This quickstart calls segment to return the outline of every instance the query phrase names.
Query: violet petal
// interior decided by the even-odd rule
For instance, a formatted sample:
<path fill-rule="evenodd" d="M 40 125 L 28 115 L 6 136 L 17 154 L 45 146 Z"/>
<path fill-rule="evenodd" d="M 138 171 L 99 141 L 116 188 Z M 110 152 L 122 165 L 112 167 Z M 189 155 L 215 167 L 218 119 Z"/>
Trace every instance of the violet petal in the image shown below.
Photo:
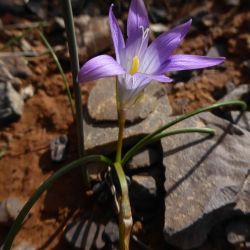
<path fill-rule="evenodd" d="M 84 64 L 79 71 L 77 79 L 79 83 L 85 82 L 105 77 L 118 75 L 123 74 L 125 73 L 124 69 L 110 56 L 106 55 L 101 55 L 91 59 Z"/>
<path fill-rule="evenodd" d="M 125 48 L 125 44 L 123 36 L 120 28 L 116 18 L 115 17 L 112 10 L 113 5 L 112 4 L 109 10 L 109 20 L 110 28 L 114 45 L 116 55 L 116 59 L 119 64 L 121 60 L 121 58 L 120 57 L 123 52 L 124 48 Z"/>
<path fill-rule="evenodd" d="M 148 48 L 145 55 L 145 59 L 150 62 L 150 66 L 146 64 L 145 68 L 145 72 L 150 73 L 158 72 L 157 71 L 157 67 L 159 68 L 161 64 L 163 64 L 173 52 L 177 47 L 184 37 L 188 31 L 191 25 L 192 21 L 191 18 L 189 21 L 174 28 L 169 31 L 162 34 L 154 40 L 150 46 Z"/>
<path fill-rule="evenodd" d="M 149 26 L 149 23 L 147 11 L 145 6 L 143 0 L 132 0 L 130 6 L 128 15 L 127 28 L 127 34 L 128 38 L 127 43 L 128 45 L 134 43 L 135 40 L 142 36 L 142 26 L 145 31 Z"/>
<path fill-rule="evenodd" d="M 224 62 L 225 58 L 221 57 L 216 57 L 216 58 L 204 56 L 188 55 L 183 55 L 179 54 L 181 55 L 174 55 L 169 58 L 164 67 L 162 67 L 161 72 L 163 73 L 171 71 L 190 70 L 203 68 L 210 67 L 217 65 L 223 62 Z"/>
<path fill-rule="evenodd" d="M 137 73 L 136 73 L 134 76 L 137 78 L 139 78 L 142 80 L 140 81 L 149 80 L 155 80 L 161 82 L 170 82 L 174 81 L 172 79 L 168 77 L 163 74 L 154 75 L 154 74 Z"/>

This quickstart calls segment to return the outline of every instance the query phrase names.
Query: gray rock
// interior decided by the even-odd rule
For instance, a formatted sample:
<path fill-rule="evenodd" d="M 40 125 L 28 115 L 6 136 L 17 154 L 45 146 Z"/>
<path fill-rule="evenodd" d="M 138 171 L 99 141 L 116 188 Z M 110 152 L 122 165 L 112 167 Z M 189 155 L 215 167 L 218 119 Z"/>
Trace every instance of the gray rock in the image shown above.
<path fill-rule="evenodd" d="M 226 95 L 221 99 L 219 100 L 221 101 L 234 100 L 238 100 L 243 99 L 241 98 L 245 95 L 249 95 L 250 97 L 250 84 L 243 84 L 234 89 Z"/>
<path fill-rule="evenodd" d="M 115 91 L 116 82 L 115 78 L 104 78 L 106 79 L 97 80 L 95 85 L 91 91 L 89 96 L 87 106 L 90 117 L 96 121 L 117 121 L 116 95 L 116 89 Z M 163 95 L 167 93 L 163 85 L 156 84 L 151 84 L 146 88 L 142 99 L 137 102 L 132 108 L 127 110 L 126 120 L 132 123 L 137 122 L 143 120 L 148 117 L 149 114 L 153 112 L 157 105 L 158 99 Z"/>
<path fill-rule="evenodd" d="M 16 57 L 12 56 L 14 57 L 4 57 L 2 60 L 6 68 L 9 70 L 10 74 L 14 76 L 15 77 L 22 78 L 26 78 L 32 75 L 32 73 L 30 69 L 27 64 L 27 62 L 24 58 L 20 57 Z"/>
<path fill-rule="evenodd" d="M 48 13 L 48 9 L 46 1 L 42 0 L 28 0 L 30 1 L 25 1 L 26 5 L 26 6 L 30 11 L 41 19 L 42 19 L 42 20 L 47 18 Z"/>
<path fill-rule="evenodd" d="M 51 156 L 52 161 L 57 162 L 61 162 L 63 160 L 66 147 L 68 142 L 68 138 L 67 135 L 59 135 L 51 140 L 50 144 Z"/>
<path fill-rule="evenodd" d="M 202 6 L 203 7 L 198 7 L 193 10 L 190 14 L 191 17 L 192 15 L 193 23 L 193 29 L 194 27 L 198 29 L 200 28 L 209 27 L 210 27 L 214 25 L 218 24 L 218 19 L 219 19 L 217 14 L 215 13 L 209 12 L 207 8 Z M 192 31 L 193 30 L 189 31 L 192 32 Z M 194 30 L 196 30 L 195 28 Z"/>
<path fill-rule="evenodd" d="M 113 244 L 119 240 L 119 231 L 118 226 L 113 217 L 113 211 L 110 205 L 110 199 L 108 203 L 102 204 L 105 208 L 105 213 L 102 206 L 100 208 L 100 204 L 85 211 L 83 217 L 70 224 L 66 227 L 64 236 L 67 242 L 75 249 L 103 249 L 108 245 Z M 110 248 L 105 248 L 106 249 Z"/>
<path fill-rule="evenodd" d="M 146 212 L 154 210 L 156 205 L 157 189 L 156 181 L 155 180 L 152 176 L 134 175 L 133 177 L 132 175 L 132 180 L 130 185 L 129 188 L 130 198 L 132 206 L 133 207 L 137 210 Z"/>
<path fill-rule="evenodd" d="M 20 94 L 14 89 L 9 81 L 5 82 L 0 82 L 0 122 L 9 122 L 21 116 L 23 111 L 23 104 L 24 106 L 23 100 Z"/>
<path fill-rule="evenodd" d="M 21 210 L 23 206 L 23 203 L 18 199 L 14 197 L 9 197 L 1 202 L 0 205 L 0 224 L 7 225 L 11 224 L 16 218 Z"/>
<path fill-rule="evenodd" d="M 88 250 L 93 249 L 93 246 L 97 247 L 100 247 L 96 249 L 101 249 L 105 246 L 105 242 L 102 241 L 102 237 L 105 227 L 104 225 L 99 223 L 92 218 L 91 217 L 88 219 L 86 218 L 78 221 L 69 225 L 66 229 L 65 232 L 65 238 L 68 243 L 75 249 L 84 249 Z"/>
<path fill-rule="evenodd" d="M 232 119 L 232 120 L 235 124 L 236 121 L 239 127 L 240 125 L 240 127 L 249 131 L 250 131 L 250 112 L 248 111 L 247 111 L 243 113 L 242 113 L 238 111 L 232 111 L 230 112 Z"/>
<path fill-rule="evenodd" d="M 93 123 L 93 122 L 88 115 L 87 110 L 85 110 L 84 131 L 85 138 L 84 142 L 86 153 L 97 152 L 104 154 L 110 153 L 115 151 L 116 144 L 118 132 L 117 123 L 111 124 L 110 122 L 104 123 Z M 140 122 L 126 127 L 124 134 L 124 146 L 126 146 L 136 142 L 142 136 L 152 132 L 169 121 L 169 116 L 172 112 L 166 95 L 160 96 L 155 109 L 147 118 Z M 159 88 L 162 88 L 162 85 L 154 83 L 154 84 L 159 86 Z"/>
<path fill-rule="evenodd" d="M 165 203 L 165 217 L 164 234 L 166 241 L 182 249 L 189 249 L 200 246 L 206 239 L 207 235 L 213 226 L 222 221 L 238 214 L 250 214 L 250 187 L 248 175 L 250 170 L 250 156 L 249 152 L 250 146 L 250 133 L 236 125 L 230 123 L 211 114 L 207 113 L 196 116 L 177 125 L 174 127 L 210 127 L 216 129 L 216 136 L 207 139 L 204 135 L 196 134 L 177 135 L 165 138 L 161 141 L 164 155 L 163 164 L 165 168 L 165 188 L 166 192 Z"/>
<path fill-rule="evenodd" d="M 25 243 L 22 243 L 17 246 L 12 249 L 14 250 L 35 250 L 37 249 L 33 246 L 29 244 Z"/>
<path fill-rule="evenodd" d="M 109 242 L 114 244 L 119 242 L 119 228 L 117 223 L 111 220 L 106 224 L 105 229 L 103 235 L 104 239 L 105 239 Z"/>
<path fill-rule="evenodd" d="M 20 0 L 11 0 L 7 1 L 3 0 L 0 0 L 0 14 L 12 13 L 13 14 L 20 15 L 25 13 L 25 6 L 24 1 Z"/>
<path fill-rule="evenodd" d="M 235 83 L 232 81 L 228 81 L 226 84 L 226 92 L 229 93 L 233 91 L 236 87 Z"/>
<path fill-rule="evenodd" d="M 212 46 L 208 51 L 206 55 L 207 56 L 212 57 L 216 57 L 225 56 L 226 52 L 225 54 L 225 48 L 223 44 L 219 44 Z"/>
<path fill-rule="evenodd" d="M 127 167 L 131 170 L 142 168 L 146 168 L 151 167 L 151 166 L 156 164 L 162 160 L 161 157 L 160 153 L 152 148 L 148 148 L 140 152 L 134 156 L 132 158 L 128 163 Z"/>
<path fill-rule="evenodd" d="M 242 62 L 241 65 L 243 69 L 244 69 L 247 74 L 250 74 L 250 60 L 246 60 Z"/>
<path fill-rule="evenodd" d="M 0 80 L 4 82 L 9 81 L 16 90 L 19 90 L 21 86 L 21 82 L 20 79 L 17 78 L 12 75 L 9 70 L 5 63 L 1 60 L 0 61 Z"/>
<path fill-rule="evenodd" d="M 109 25 L 107 17 L 100 17 L 102 16 L 95 17 L 91 17 L 87 15 L 82 15 L 77 18 L 77 19 L 75 23 L 76 27 L 76 31 L 78 40 L 78 45 L 81 52 L 81 50 L 84 46 L 87 50 L 88 57 L 92 56 L 101 52 L 105 50 L 106 49 L 110 48 L 111 44 L 111 38 Z"/>
<path fill-rule="evenodd" d="M 239 6 L 241 4 L 241 0 L 224 0 L 224 3 L 226 6 L 235 7 Z"/>
<path fill-rule="evenodd" d="M 21 89 L 20 93 L 24 101 L 25 100 L 26 100 L 34 96 L 34 89 L 32 85 L 29 85 Z"/>
<path fill-rule="evenodd" d="M 6 208 L 6 201 L 2 201 L 1 203 L 0 201 L 0 224 L 7 225 L 9 222 L 9 215 Z"/>

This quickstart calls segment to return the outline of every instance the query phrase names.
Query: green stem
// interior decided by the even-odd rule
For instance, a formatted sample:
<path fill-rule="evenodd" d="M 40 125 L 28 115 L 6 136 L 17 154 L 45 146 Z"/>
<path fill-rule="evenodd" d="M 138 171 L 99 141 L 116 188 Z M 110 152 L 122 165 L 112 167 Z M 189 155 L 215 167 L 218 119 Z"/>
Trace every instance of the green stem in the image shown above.
<path fill-rule="evenodd" d="M 131 208 L 129 199 L 129 195 L 126 177 L 123 169 L 121 164 L 119 162 L 115 162 L 114 165 L 118 178 L 120 185 L 121 190 L 121 194 L 118 198 L 119 206 L 119 249 L 122 250 L 129 250 L 129 248 L 130 236 L 133 223 Z"/>
<path fill-rule="evenodd" d="M 123 168 L 121 164 L 122 146 L 123 142 L 123 134 L 125 125 L 126 115 L 125 111 L 120 105 L 117 98 L 118 125 L 119 130 L 118 133 L 118 138 L 116 156 L 116 162 L 114 163 L 114 167 L 116 171 L 118 178 L 120 186 L 121 194 L 118 194 L 119 210 L 119 249 L 122 250 L 129 250 L 130 235 L 132 227 L 133 222 L 132 218 L 131 205 L 130 207 L 129 195 L 126 177 Z"/>
<path fill-rule="evenodd" d="M 77 76 L 79 69 L 79 64 L 77 44 L 76 41 L 74 24 L 73 17 L 71 2 L 71 0 L 61 0 L 64 14 L 64 18 L 66 30 L 68 41 L 69 50 L 71 63 L 72 76 L 73 80 L 73 86 L 75 98 L 76 116 L 77 136 L 78 148 L 78 152 L 80 157 L 84 156 L 84 145 L 83 122 L 83 114 L 81 96 L 81 92 L 80 87 L 77 81 Z M 84 183 L 88 188 L 89 185 L 89 175 L 87 169 L 88 168 L 82 168 Z"/>
<path fill-rule="evenodd" d="M 54 174 L 51 176 L 37 189 L 26 203 L 20 212 L 13 224 L 8 234 L 3 247 L 3 250 L 10 250 L 11 247 L 16 234 L 17 234 L 20 229 L 23 222 L 30 210 L 35 203 L 40 197 L 44 191 L 48 190 L 52 185 L 54 182 L 67 173 L 83 164 L 93 161 L 100 161 L 106 163 L 107 165 L 111 165 L 113 164 L 111 160 L 104 156 L 100 155 L 91 155 L 77 160 L 67 165 L 60 169 Z"/>
<path fill-rule="evenodd" d="M 118 128 L 119 126 L 118 138 L 116 154 L 116 162 L 121 162 L 122 149 L 123 139 L 123 133 L 125 125 L 125 116 L 126 114 L 124 109 L 118 109 Z"/>
<path fill-rule="evenodd" d="M 69 88 L 69 84 L 62 68 L 57 56 L 56 55 L 53 49 L 46 38 L 43 33 L 39 31 L 39 34 L 42 40 L 48 49 L 51 55 L 59 70 L 63 80 L 65 89 L 66 90 L 70 105 L 72 113 L 73 119 L 75 116 L 75 109 L 72 96 Z"/>
<path fill-rule="evenodd" d="M 134 152 L 136 152 L 142 147 L 152 138 L 163 131 L 172 126 L 184 120 L 200 113 L 216 109 L 220 107 L 227 106 L 233 106 L 231 105 L 237 106 L 241 106 L 241 107 L 244 111 L 247 107 L 246 103 L 242 101 L 238 100 L 231 100 L 233 101 L 228 101 L 217 103 L 207 107 L 201 108 L 187 114 L 185 114 L 170 122 L 158 129 L 154 132 L 148 135 L 143 138 L 128 151 L 123 158 L 121 162 L 122 166 L 123 165 L 134 155 Z"/>

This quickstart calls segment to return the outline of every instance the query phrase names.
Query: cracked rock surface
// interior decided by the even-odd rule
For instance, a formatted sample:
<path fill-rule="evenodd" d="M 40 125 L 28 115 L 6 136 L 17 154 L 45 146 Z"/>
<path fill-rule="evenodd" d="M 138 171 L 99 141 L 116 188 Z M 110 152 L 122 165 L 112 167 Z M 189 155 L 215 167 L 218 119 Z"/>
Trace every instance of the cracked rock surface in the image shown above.
<path fill-rule="evenodd" d="M 216 133 L 214 137 L 208 137 L 197 133 L 178 135 L 165 138 L 161 140 L 163 151 L 163 163 L 165 170 L 165 189 L 166 193 L 165 202 L 165 212 L 164 235 L 166 241 L 182 249 L 189 249 L 200 246 L 206 239 L 208 234 L 215 224 L 239 214 L 246 215 L 250 213 L 250 156 L 249 152 L 250 144 L 250 133 L 238 126 L 231 124 L 227 121 L 208 113 L 204 113 L 183 122 L 174 127 L 208 127 L 216 129 Z"/>

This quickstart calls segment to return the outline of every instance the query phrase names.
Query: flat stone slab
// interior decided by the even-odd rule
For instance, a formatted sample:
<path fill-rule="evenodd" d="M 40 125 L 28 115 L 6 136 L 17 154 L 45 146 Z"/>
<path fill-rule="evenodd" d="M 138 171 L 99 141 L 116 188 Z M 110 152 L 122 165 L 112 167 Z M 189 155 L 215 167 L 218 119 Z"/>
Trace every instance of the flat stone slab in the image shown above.
<path fill-rule="evenodd" d="M 116 82 L 115 78 L 105 78 L 96 81 L 96 84 L 91 91 L 88 98 L 87 108 L 90 116 L 94 121 L 100 121 L 98 122 L 107 121 L 117 121 L 117 117 L 116 96 Z M 143 120 L 148 117 L 148 115 L 154 111 L 157 106 L 159 98 L 166 94 L 165 86 L 157 84 L 150 84 L 145 90 L 143 95 L 141 99 L 137 101 L 133 107 L 127 110 L 127 114 L 126 121 L 132 123 L 137 122 Z"/>
<path fill-rule="evenodd" d="M 240 85 L 236 88 L 234 89 L 223 97 L 223 98 L 220 99 L 220 101 L 235 100 L 242 100 L 249 99 L 250 93 L 250 84 L 243 84 L 241 85 Z M 246 98 L 247 96 L 248 94 L 248 98 Z M 245 99 L 244 97 L 245 95 Z"/>
<path fill-rule="evenodd" d="M 241 113 L 238 111 L 232 111 L 231 114 L 232 120 L 233 122 L 237 122 L 237 123 L 240 127 L 249 131 L 250 131 L 250 113 L 249 111 L 243 112 L 245 113 Z M 239 116 L 241 116 L 240 119 L 239 118 Z M 239 119 L 238 123 L 237 121 Z"/>
<path fill-rule="evenodd" d="M 157 149 L 153 149 L 152 147 L 148 148 L 147 148 L 133 156 L 129 162 L 128 161 L 127 168 L 130 170 L 137 170 L 143 168 L 149 168 L 158 163 L 162 161 L 161 155 L 160 152 L 157 151 Z"/>
<path fill-rule="evenodd" d="M 118 130 L 117 123 L 109 122 L 95 123 L 88 114 L 87 110 L 85 108 L 84 133 L 84 143 L 85 149 L 87 153 L 100 153 L 105 154 L 109 153 L 114 152 L 118 135 Z M 124 146 L 129 145 L 137 141 L 141 137 L 154 131 L 169 121 L 169 117 L 172 111 L 168 101 L 167 95 L 163 94 L 159 97 L 154 111 L 149 114 L 147 118 L 135 124 L 127 124 L 124 135 Z M 165 87 L 161 84 L 155 83 L 154 84 L 153 88 L 161 90 Z M 113 112 L 111 108 L 109 113 Z M 110 106 L 107 104 L 107 108 Z"/>
<path fill-rule="evenodd" d="M 196 127 L 208 127 L 216 129 L 216 136 L 209 138 L 206 136 L 197 133 L 178 135 L 165 138 L 161 140 L 164 155 L 163 162 L 165 170 L 165 188 L 166 192 L 165 203 L 165 212 L 164 235 L 166 241 L 182 249 L 190 249 L 200 246 L 206 239 L 209 232 L 215 224 L 239 214 L 250 214 L 250 132 L 228 122 L 209 113 L 204 113 L 183 122 L 175 126 L 175 128 Z"/>

